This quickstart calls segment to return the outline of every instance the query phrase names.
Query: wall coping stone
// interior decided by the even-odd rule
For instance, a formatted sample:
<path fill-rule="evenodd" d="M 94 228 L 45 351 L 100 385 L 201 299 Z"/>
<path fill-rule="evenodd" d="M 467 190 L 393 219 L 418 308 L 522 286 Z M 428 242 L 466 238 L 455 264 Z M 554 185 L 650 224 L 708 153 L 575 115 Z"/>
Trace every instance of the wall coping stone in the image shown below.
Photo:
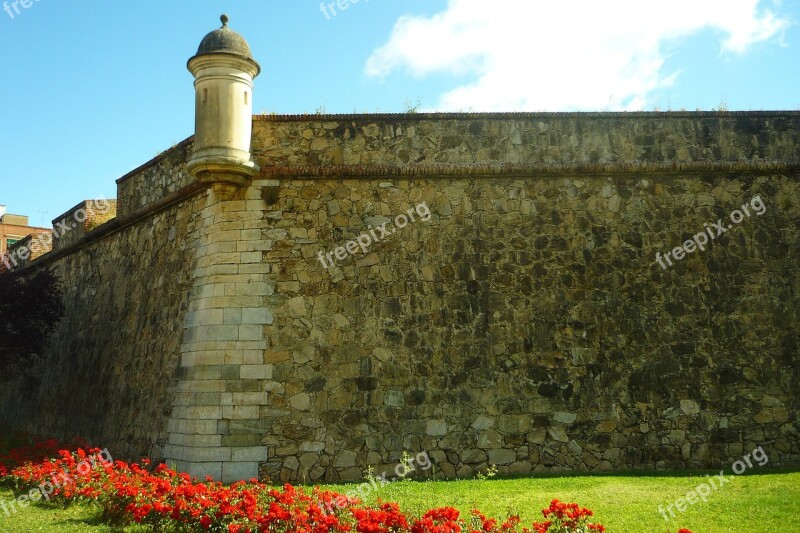
<path fill-rule="evenodd" d="M 119 184 L 149 168 L 156 165 L 158 163 L 169 154 L 178 149 L 194 141 L 194 134 L 160 153 L 149 161 L 132 170 L 116 180 L 115 184 Z"/>
<path fill-rule="evenodd" d="M 396 120 L 402 121 L 475 119 L 475 120 L 498 119 L 525 119 L 582 118 L 594 119 L 617 118 L 627 119 L 636 118 L 663 118 L 667 119 L 682 118 L 710 118 L 763 117 L 767 118 L 776 117 L 800 117 L 800 111 L 792 110 L 770 110 L 766 111 L 648 111 L 618 112 L 495 112 L 473 113 L 388 113 L 362 114 L 268 114 L 254 115 L 254 121 L 280 122 L 293 121 L 314 121 L 363 120 L 377 121 Z"/>
<path fill-rule="evenodd" d="M 323 177 L 370 178 L 378 176 L 410 176 L 447 177 L 459 175 L 481 177 L 509 176 L 514 177 L 532 177 L 569 175 L 573 176 L 613 174 L 667 174 L 734 173 L 793 172 L 800 171 L 800 161 L 746 161 L 707 161 L 651 163 L 628 162 L 620 163 L 540 164 L 501 164 L 491 165 L 445 164 L 410 165 L 403 166 L 389 165 L 347 165 L 262 167 L 260 175 L 264 177 Z"/>
<path fill-rule="evenodd" d="M 184 187 L 146 207 L 125 216 L 113 218 L 94 229 L 79 240 L 61 249 L 43 255 L 22 268 L 13 270 L 19 272 L 31 266 L 43 266 L 59 258 L 70 254 L 82 248 L 92 242 L 123 229 L 149 216 L 153 215 L 206 190 L 209 185 L 196 181 Z"/>

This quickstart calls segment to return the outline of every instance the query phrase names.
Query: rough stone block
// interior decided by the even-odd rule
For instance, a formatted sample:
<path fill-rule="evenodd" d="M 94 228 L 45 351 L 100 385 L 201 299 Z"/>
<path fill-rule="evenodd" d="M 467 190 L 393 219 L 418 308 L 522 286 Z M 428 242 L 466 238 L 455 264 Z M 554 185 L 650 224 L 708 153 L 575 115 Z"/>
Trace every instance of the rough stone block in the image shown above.
<path fill-rule="evenodd" d="M 446 421 L 442 420 L 429 420 L 426 424 L 426 434 L 433 436 L 443 436 L 447 434 L 448 430 Z"/>
<path fill-rule="evenodd" d="M 266 307 L 260 308 L 247 308 L 241 309 L 242 317 L 242 324 L 250 324 L 263 325 L 271 323 L 271 314 Z"/>
<path fill-rule="evenodd" d="M 227 432 L 231 434 L 254 434 L 261 435 L 269 433 L 273 425 L 273 421 L 266 419 L 258 419 L 254 420 L 229 420 Z"/>
<path fill-rule="evenodd" d="M 222 442 L 222 435 L 204 435 L 190 434 L 170 433 L 168 444 L 176 446 L 201 447 L 213 447 L 220 446 Z"/>
<path fill-rule="evenodd" d="M 299 448 L 300 451 L 310 452 L 314 452 L 318 453 L 323 451 L 325 448 L 325 442 L 307 442 L 302 443 Z"/>
<path fill-rule="evenodd" d="M 468 449 L 460 452 L 460 457 L 462 462 L 468 464 L 481 464 L 487 461 L 487 456 L 486 452 L 482 450 L 472 449 Z"/>
<path fill-rule="evenodd" d="M 488 451 L 488 463 L 496 465 L 507 465 L 512 463 L 516 461 L 516 454 L 514 450 L 504 449 L 493 449 Z"/>
<path fill-rule="evenodd" d="M 239 326 L 235 325 L 213 325 L 197 329 L 196 337 L 198 341 L 209 341 L 230 340 L 234 341 L 239 339 Z"/>
<path fill-rule="evenodd" d="M 224 419 L 237 420 L 242 420 L 257 419 L 259 416 L 260 406 L 238 405 L 240 406 L 232 405 L 227 405 L 223 407 L 222 415 Z"/>
<path fill-rule="evenodd" d="M 244 447 L 254 447 L 260 445 L 260 436 L 252 434 L 235 434 L 231 435 L 222 435 L 222 446 L 230 447 L 234 450 L 240 450 Z"/>
<path fill-rule="evenodd" d="M 265 392 L 246 392 L 244 393 L 231 393 L 232 405 L 251 405 L 255 406 L 264 405 L 269 405 L 269 400 Z"/>
<path fill-rule="evenodd" d="M 334 459 L 333 464 L 334 468 L 346 468 L 355 466 L 357 456 L 355 452 L 348 450 L 344 450 L 339 452 Z"/>
<path fill-rule="evenodd" d="M 222 463 L 220 476 L 216 478 L 227 484 L 233 483 L 237 481 L 246 481 L 259 478 L 258 466 L 258 462 L 254 461 L 239 461 L 237 462 L 228 462 Z"/>
<path fill-rule="evenodd" d="M 480 431 L 492 428 L 496 422 L 496 418 L 481 414 L 474 421 L 471 426 L 472 428 Z"/>
<path fill-rule="evenodd" d="M 240 370 L 240 379 L 271 379 L 274 366 L 270 365 L 243 365 Z"/>
<path fill-rule="evenodd" d="M 227 325 L 241 325 L 243 322 L 242 309 L 238 308 L 232 308 L 228 309 L 224 309 L 223 323 Z"/>
<path fill-rule="evenodd" d="M 568 425 L 573 423 L 577 420 L 577 415 L 573 413 L 563 412 L 555 412 L 553 416 L 554 421 L 564 424 Z"/>
<path fill-rule="evenodd" d="M 240 255 L 239 264 L 246 264 L 259 263 L 263 260 L 262 252 L 258 251 L 259 252 L 243 252 L 238 255 Z"/>
<path fill-rule="evenodd" d="M 267 447 L 261 446 L 251 446 L 247 447 L 232 448 L 232 461 L 266 461 L 268 457 L 268 451 Z"/>
<path fill-rule="evenodd" d="M 292 396 L 289 403 L 292 408 L 302 411 L 306 411 L 310 409 L 310 396 L 306 393 L 301 393 L 296 395 Z"/>
<path fill-rule="evenodd" d="M 487 449 L 491 449 L 498 448 L 502 446 L 502 438 L 501 434 L 494 430 L 488 430 L 483 432 L 479 433 L 477 441 L 478 448 Z"/>
<path fill-rule="evenodd" d="M 203 481 L 207 476 L 211 476 L 213 479 L 218 480 L 222 477 L 222 462 L 202 462 L 204 463 L 189 462 L 183 461 L 180 466 L 180 470 L 186 472 L 192 477 Z"/>
<path fill-rule="evenodd" d="M 697 402 L 693 400 L 685 399 L 680 401 L 680 406 L 682 411 L 687 415 L 695 415 L 700 412 L 700 408 Z"/>
<path fill-rule="evenodd" d="M 352 482 L 359 481 L 364 479 L 364 475 L 361 469 L 357 467 L 353 467 L 342 470 L 339 474 L 341 480 L 347 482 Z"/>
<path fill-rule="evenodd" d="M 549 428 L 547 432 L 550 437 L 554 440 L 560 442 L 568 442 L 569 439 L 563 427 L 558 426 L 554 426 Z"/>
<path fill-rule="evenodd" d="M 191 463 L 220 462 L 229 461 L 231 460 L 231 449 L 226 447 L 185 447 L 180 451 L 181 459 Z"/>

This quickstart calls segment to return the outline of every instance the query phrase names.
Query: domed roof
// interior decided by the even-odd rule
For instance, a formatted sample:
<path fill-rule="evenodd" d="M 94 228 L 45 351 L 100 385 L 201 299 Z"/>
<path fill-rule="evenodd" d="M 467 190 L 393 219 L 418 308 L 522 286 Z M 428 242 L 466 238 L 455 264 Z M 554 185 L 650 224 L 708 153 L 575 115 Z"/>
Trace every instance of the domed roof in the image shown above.
<path fill-rule="evenodd" d="M 250 60 L 257 64 L 253 58 L 250 48 L 244 37 L 228 28 L 227 24 L 229 20 L 228 16 L 224 14 L 220 17 L 222 23 L 222 27 L 209 33 L 201 42 L 195 57 L 212 54 L 221 53 L 236 55 Z"/>

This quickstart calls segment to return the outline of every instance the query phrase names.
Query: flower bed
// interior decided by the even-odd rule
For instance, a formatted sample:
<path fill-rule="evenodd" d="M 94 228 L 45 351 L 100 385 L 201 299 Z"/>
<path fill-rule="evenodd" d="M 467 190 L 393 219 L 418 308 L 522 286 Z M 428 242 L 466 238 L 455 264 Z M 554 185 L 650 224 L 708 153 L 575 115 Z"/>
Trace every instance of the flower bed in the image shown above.
<path fill-rule="evenodd" d="M 180 527 L 193 530 L 224 531 L 232 533 L 278 532 L 439 533 L 523 533 L 558 533 L 605 531 L 600 523 L 591 523 L 592 512 L 573 503 L 565 503 L 555 500 L 543 512 L 544 522 L 535 522 L 526 528 L 516 515 L 501 521 L 487 517 L 477 510 L 470 516 L 461 516 L 458 510 L 448 507 L 433 509 L 418 517 L 405 515 L 395 503 L 365 504 L 354 498 L 317 488 L 310 492 L 288 485 L 278 488 L 253 480 L 226 486 L 211 480 L 199 481 L 174 471 L 163 464 L 155 466 L 145 459 L 138 465 L 113 460 L 107 451 L 79 447 L 71 450 L 59 449 L 55 441 L 44 441 L 29 447 L 16 449 L 0 458 L 0 477 L 25 495 L 20 497 L 35 501 L 43 499 L 62 502 L 81 501 L 95 502 L 102 507 L 104 519 L 110 523 L 136 522 L 149 525 L 158 530 Z"/>

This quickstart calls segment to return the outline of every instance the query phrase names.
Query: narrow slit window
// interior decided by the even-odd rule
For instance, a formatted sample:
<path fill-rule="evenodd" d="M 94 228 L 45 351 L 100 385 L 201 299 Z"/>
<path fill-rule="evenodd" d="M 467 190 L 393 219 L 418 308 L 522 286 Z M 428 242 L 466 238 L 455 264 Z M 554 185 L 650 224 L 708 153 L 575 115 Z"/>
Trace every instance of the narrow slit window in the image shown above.
<path fill-rule="evenodd" d="M 203 90 L 203 96 L 202 103 L 205 104 L 207 103 L 208 95 L 208 90 L 209 89 L 205 88 Z"/>
<path fill-rule="evenodd" d="M 248 91 L 245 91 L 244 94 L 244 104 L 247 105 L 249 104 L 249 95 Z"/>

